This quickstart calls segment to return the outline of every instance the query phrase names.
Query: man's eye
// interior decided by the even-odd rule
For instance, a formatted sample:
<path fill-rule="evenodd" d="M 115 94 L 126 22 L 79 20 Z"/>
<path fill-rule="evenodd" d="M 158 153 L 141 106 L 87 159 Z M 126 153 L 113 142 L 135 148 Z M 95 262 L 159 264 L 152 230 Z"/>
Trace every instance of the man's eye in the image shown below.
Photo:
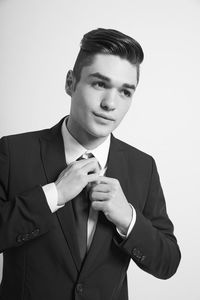
<path fill-rule="evenodd" d="M 96 82 L 93 82 L 92 85 L 94 87 L 101 88 L 105 88 L 106 86 L 104 82 L 100 81 Z"/>
<path fill-rule="evenodd" d="M 122 94 L 123 93 L 125 97 L 131 97 L 132 95 L 130 91 L 128 90 L 122 90 Z"/>

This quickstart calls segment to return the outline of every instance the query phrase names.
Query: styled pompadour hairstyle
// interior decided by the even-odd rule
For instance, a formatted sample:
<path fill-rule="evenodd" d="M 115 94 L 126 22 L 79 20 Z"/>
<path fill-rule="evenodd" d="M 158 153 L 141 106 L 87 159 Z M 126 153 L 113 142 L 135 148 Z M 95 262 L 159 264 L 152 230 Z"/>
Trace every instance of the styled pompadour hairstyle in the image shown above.
<path fill-rule="evenodd" d="M 99 28 L 86 33 L 81 41 L 80 50 L 74 65 L 73 72 L 76 80 L 76 84 L 77 84 L 81 76 L 82 67 L 91 65 L 93 61 L 94 55 L 98 54 L 115 55 L 127 60 L 132 64 L 137 67 L 137 81 L 139 81 L 140 65 L 144 58 L 144 54 L 142 48 L 138 42 L 133 38 L 113 29 Z"/>

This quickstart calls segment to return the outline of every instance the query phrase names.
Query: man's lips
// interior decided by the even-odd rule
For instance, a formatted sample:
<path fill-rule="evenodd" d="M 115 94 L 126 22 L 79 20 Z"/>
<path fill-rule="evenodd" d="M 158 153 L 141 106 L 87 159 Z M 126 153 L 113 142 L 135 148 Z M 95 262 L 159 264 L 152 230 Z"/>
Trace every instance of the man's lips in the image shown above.
<path fill-rule="evenodd" d="M 97 113 L 93 113 L 95 116 L 103 119 L 111 121 L 116 121 L 114 119 L 106 115 Z"/>

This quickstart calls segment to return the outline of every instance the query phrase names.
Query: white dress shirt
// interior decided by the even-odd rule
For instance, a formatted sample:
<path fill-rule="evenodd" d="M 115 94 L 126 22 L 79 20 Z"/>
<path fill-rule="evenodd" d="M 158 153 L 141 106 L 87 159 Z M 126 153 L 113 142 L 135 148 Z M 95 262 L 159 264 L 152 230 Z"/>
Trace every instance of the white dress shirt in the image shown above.
<path fill-rule="evenodd" d="M 100 175 L 104 175 L 105 171 L 106 171 L 106 167 L 108 156 L 110 145 L 110 134 L 107 138 L 103 143 L 96 148 L 92 150 L 88 150 L 81 145 L 70 133 L 67 128 L 66 123 L 66 117 L 63 122 L 61 130 L 64 143 L 65 157 L 67 165 L 77 160 L 79 157 L 88 152 L 93 154 L 97 160 L 101 168 Z M 57 189 L 55 183 L 51 183 L 42 187 L 46 197 L 49 206 L 52 212 L 53 213 L 65 205 L 58 205 L 58 194 Z M 98 218 L 98 212 L 94 210 L 90 206 L 89 216 L 87 226 L 87 248 L 89 248 L 91 244 L 96 227 L 97 222 Z M 132 209 L 132 220 L 129 226 L 128 231 L 126 235 L 122 234 L 116 227 L 116 229 L 120 236 L 124 238 L 128 237 L 135 223 L 136 217 L 135 208 L 129 203 Z"/>

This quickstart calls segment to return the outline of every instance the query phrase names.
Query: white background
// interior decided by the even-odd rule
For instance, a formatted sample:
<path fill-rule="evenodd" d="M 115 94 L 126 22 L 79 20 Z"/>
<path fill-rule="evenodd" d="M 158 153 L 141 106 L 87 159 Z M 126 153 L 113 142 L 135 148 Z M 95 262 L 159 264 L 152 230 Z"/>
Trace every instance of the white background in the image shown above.
<path fill-rule="evenodd" d="M 69 112 L 70 98 L 65 95 L 64 88 L 65 76 L 68 69 L 72 67 L 79 49 L 79 43 L 84 33 L 98 27 L 112 28 L 117 29 L 136 38 L 142 44 L 145 54 L 145 58 L 141 72 L 141 79 L 130 111 L 115 134 L 119 138 L 154 156 L 157 164 L 168 207 L 168 212 L 175 226 L 175 231 L 182 253 L 182 260 L 178 271 L 174 277 L 166 281 L 159 280 L 141 271 L 133 262 L 129 269 L 129 288 L 130 300 L 152 299 L 157 300 L 175 300 L 180 299 L 200 300 L 199 284 L 200 256 L 199 186 L 200 170 L 199 112 L 200 90 L 199 78 L 200 60 L 200 0 L 129 0 L 118 1 L 110 0 L 92 1 L 42 0 L 0 0 L 0 136 L 21 132 L 35 130 L 52 126 L 63 116 Z"/>

